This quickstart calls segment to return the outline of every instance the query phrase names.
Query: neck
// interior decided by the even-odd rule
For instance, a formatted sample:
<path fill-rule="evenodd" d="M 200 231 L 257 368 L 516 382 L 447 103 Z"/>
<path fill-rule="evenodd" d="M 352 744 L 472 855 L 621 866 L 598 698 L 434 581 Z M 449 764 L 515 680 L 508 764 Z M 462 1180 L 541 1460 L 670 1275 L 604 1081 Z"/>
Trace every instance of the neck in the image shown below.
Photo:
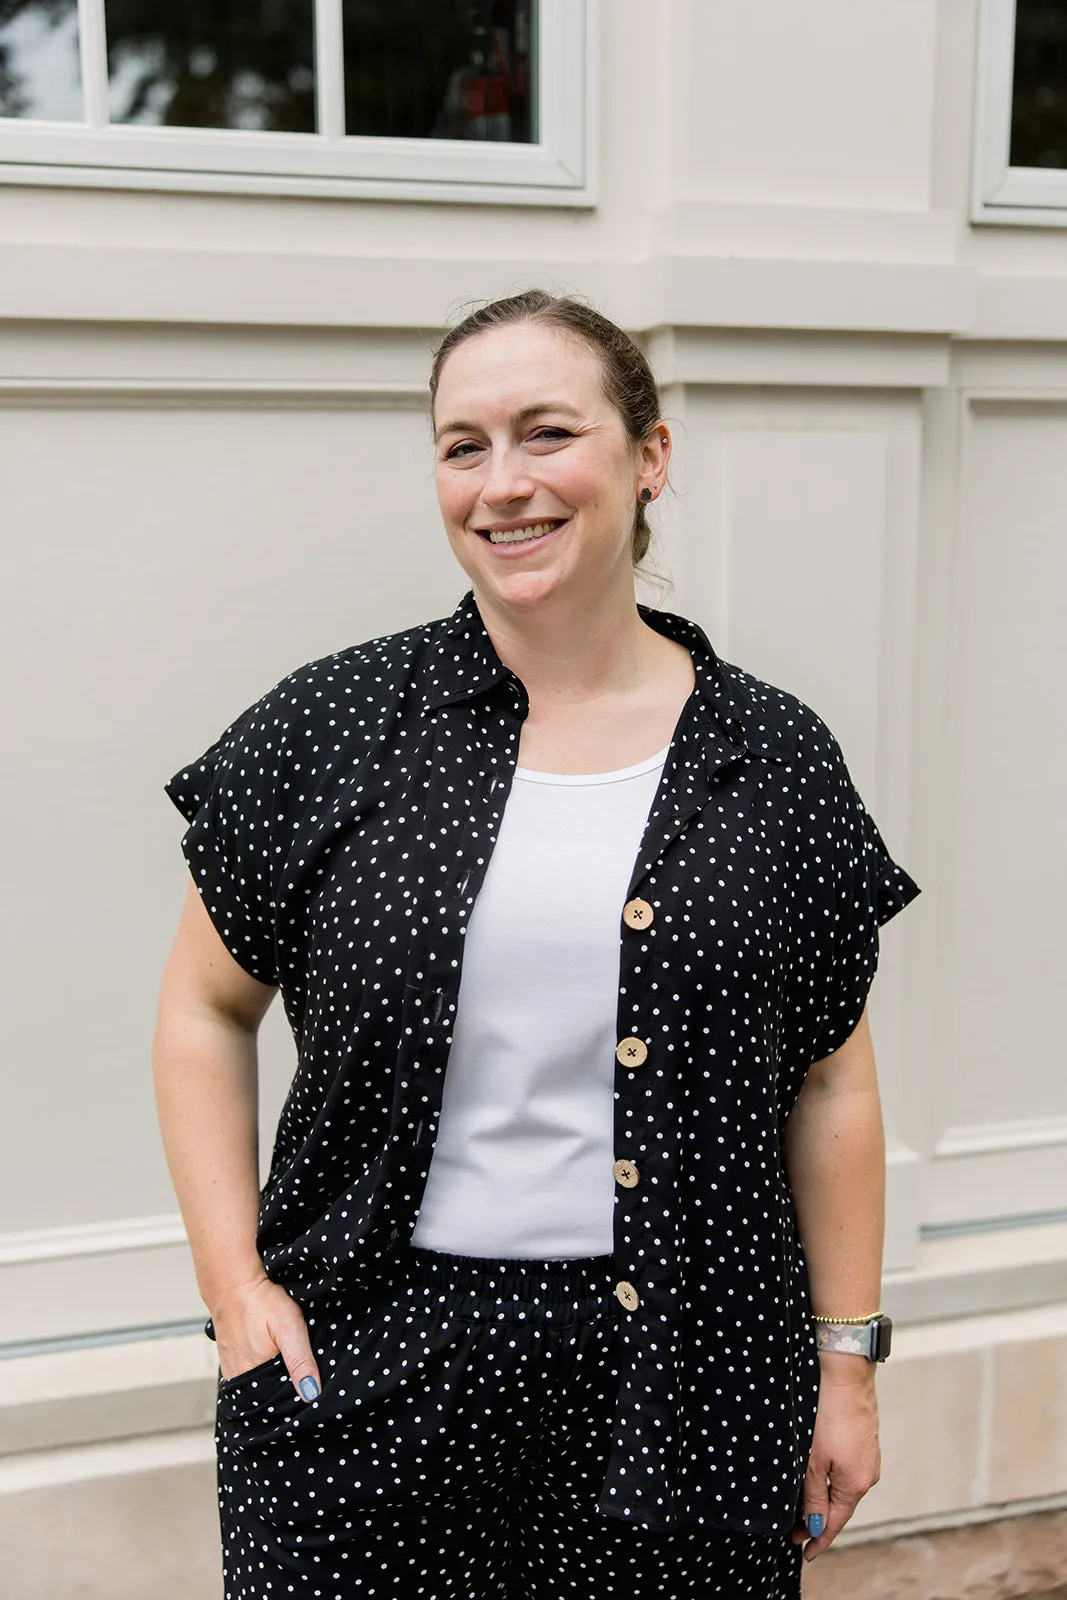
<path fill-rule="evenodd" d="M 532 703 L 575 705 L 634 690 L 646 675 L 659 636 L 641 620 L 630 580 L 628 592 L 604 595 L 598 604 L 559 595 L 542 605 L 521 609 L 507 606 L 475 589 L 475 597 L 484 623 L 500 660 L 523 682 Z"/>

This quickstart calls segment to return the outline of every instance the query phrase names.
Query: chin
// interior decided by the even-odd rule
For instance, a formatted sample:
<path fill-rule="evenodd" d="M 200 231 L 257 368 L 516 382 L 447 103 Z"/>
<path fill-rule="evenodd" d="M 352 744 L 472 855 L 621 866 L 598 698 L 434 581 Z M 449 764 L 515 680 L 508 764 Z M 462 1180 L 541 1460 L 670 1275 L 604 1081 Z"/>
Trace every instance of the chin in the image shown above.
<path fill-rule="evenodd" d="M 517 610 L 531 610 L 555 598 L 568 587 L 558 574 L 549 570 L 491 574 L 487 582 L 477 575 L 472 580 L 478 593 L 496 598 L 500 603 Z"/>

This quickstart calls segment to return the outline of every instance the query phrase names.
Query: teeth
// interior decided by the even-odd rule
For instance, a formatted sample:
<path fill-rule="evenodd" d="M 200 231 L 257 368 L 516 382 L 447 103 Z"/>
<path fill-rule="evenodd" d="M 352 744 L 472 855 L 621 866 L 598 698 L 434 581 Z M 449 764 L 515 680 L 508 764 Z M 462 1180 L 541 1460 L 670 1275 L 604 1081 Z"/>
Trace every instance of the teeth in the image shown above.
<path fill-rule="evenodd" d="M 488 530 L 488 536 L 491 542 L 495 543 L 510 542 L 523 542 L 542 537 L 557 525 L 556 521 L 548 521 L 527 528 L 511 530 Z"/>

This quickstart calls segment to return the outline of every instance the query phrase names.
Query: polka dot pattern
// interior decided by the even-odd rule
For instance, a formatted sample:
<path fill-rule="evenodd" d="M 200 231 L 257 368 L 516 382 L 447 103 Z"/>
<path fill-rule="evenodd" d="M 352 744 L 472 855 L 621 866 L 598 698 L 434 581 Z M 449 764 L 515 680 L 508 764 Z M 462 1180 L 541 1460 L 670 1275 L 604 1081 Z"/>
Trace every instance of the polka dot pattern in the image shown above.
<path fill-rule="evenodd" d="M 641 1184 L 616 1194 L 613 1275 L 633 1285 L 639 1304 L 619 1321 L 617 1386 L 598 1504 L 607 1517 L 650 1530 L 706 1525 L 743 1534 L 786 1532 L 792 1525 L 814 1424 L 818 1371 L 803 1258 L 779 1138 L 810 1064 L 835 1050 L 858 1024 L 877 965 L 879 927 L 919 892 L 890 857 L 826 725 L 804 704 L 720 659 L 694 622 L 642 607 L 645 622 L 691 649 L 697 683 L 679 718 L 624 901 L 640 896 L 654 911 L 644 928 L 621 923 L 617 1038 L 636 1037 L 648 1047 L 643 1066 L 615 1068 L 615 1151 L 640 1167 Z M 166 790 L 190 823 L 182 846 L 209 913 L 232 955 L 257 979 L 279 986 L 299 1055 L 261 1198 L 258 1245 L 269 1273 L 313 1309 L 407 1246 L 423 1192 L 439 1115 L 467 922 L 497 836 L 528 704 L 523 684 L 499 661 L 470 591 L 449 618 L 331 655 L 295 671 L 235 721 L 198 762 L 175 775 Z"/>
<path fill-rule="evenodd" d="M 502 1263 L 410 1250 L 393 1259 L 389 1272 L 364 1275 L 343 1294 L 321 1297 L 307 1312 L 324 1382 L 321 1396 L 309 1406 L 299 1399 L 279 1357 L 219 1385 L 216 1436 L 227 1600 L 270 1600 L 284 1596 L 430 1597 L 457 1600 L 532 1594 L 556 1597 L 627 1593 L 640 1600 L 783 1599 L 800 1595 L 800 1549 L 784 1535 L 722 1532 L 707 1521 L 672 1531 L 652 1531 L 598 1514 L 598 1498 L 611 1436 L 620 1361 L 611 1259 Z"/>

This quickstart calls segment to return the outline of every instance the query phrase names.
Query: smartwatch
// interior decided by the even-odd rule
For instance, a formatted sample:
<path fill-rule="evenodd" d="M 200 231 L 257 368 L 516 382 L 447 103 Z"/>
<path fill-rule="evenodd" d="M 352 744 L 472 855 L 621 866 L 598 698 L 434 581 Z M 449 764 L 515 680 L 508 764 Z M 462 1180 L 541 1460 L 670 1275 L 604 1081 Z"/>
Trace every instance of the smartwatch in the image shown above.
<path fill-rule="evenodd" d="M 893 1321 L 887 1316 L 880 1314 L 858 1324 L 819 1320 L 815 1322 L 817 1349 L 862 1355 L 868 1362 L 882 1362 L 890 1355 Z"/>

